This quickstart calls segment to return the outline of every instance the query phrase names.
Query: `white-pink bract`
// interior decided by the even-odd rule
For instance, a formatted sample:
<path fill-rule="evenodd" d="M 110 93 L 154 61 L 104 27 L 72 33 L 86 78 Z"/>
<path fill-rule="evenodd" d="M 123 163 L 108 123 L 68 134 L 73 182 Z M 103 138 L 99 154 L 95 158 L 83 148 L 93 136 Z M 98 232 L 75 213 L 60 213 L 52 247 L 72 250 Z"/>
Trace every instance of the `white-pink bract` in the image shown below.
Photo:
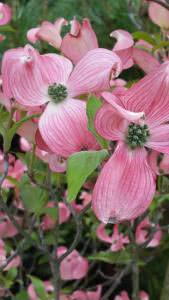
<path fill-rule="evenodd" d="M 102 95 L 106 102 L 96 115 L 95 125 L 98 132 L 105 138 L 112 141 L 117 141 L 117 145 L 115 151 L 109 160 L 104 166 L 99 176 L 94 189 L 93 196 L 93 208 L 98 218 L 104 223 L 110 222 L 114 223 L 135 218 L 141 214 L 147 209 L 151 202 L 155 193 L 155 175 L 147 160 L 148 148 L 156 150 L 163 153 L 169 153 L 169 126 L 167 123 L 169 120 L 169 91 L 168 87 L 169 81 L 169 63 L 167 62 L 147 75 L 132 87 L 119 99 L 112 94 L 105 91 Z"/>
<path fill-rule="evenodd" d="M 78 63 L 73 70 L 73 64 L 66 58 L 56 54 L 50 54 L 40 55 L 32 46 L 28 45 L 23 48 L 9 50 L 5 53 L 2 64 L 3 91 L 8 98 L 15 98 L 21 104 L 30 107 L 36 107 L 48 103 L 39 121 L 39 127 L 42 137 L 52 152 L 65 157 L 82 149 L 96 149 L 96 142 L 94 138 L 87 128 L 86 105 L 84 101 L 75 99 L 77 96 L 93 92 L 99 92 L 109 88 L 109 82 L 110 76 L 117 77 L 121 70 L 121 62 L 118 56 L 111 51 L 100 48 L 89 51 Z M 58 87 L 64 90 L 65 98 L 57 104 L 49 94 L 49 89 L 56 90 Z"/>

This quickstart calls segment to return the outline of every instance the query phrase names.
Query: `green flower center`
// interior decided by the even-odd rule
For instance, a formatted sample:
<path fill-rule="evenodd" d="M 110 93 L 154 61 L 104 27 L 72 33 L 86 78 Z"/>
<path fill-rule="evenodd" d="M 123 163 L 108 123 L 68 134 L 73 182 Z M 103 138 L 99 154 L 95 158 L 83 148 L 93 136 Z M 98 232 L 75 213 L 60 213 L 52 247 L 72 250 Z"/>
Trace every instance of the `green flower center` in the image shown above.
<path fill-rule="evenodd" d="M 48 94 L 53 101 L 54 103 L 58 103 L 64 100 L 68 95 L 67 89 L 64 85 L 60 84 L 58 84 L 54 83 L 54 84 L 49 86 L 48 89 Z"/>
<path fill-rule="evenodd" d="M 134 149 L 138 147 L 143 147 L 147 141 L 150 134 L 148 127 L 146 124 L 142 125 L 137 124 L 133 123 L 130 123 L 128 127 L 128 129 L 126 137 L 126 142 L 128 146 L 132 149 Z"/>

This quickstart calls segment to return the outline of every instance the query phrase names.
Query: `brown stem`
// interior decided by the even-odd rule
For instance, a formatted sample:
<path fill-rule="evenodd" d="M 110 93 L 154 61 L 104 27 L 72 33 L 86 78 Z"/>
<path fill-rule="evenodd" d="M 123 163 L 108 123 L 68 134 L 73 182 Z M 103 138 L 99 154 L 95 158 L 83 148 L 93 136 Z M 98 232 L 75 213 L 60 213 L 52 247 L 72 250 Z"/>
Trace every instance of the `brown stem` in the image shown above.
<path fill-rule="evenodd" d="M 160 300 L 168 300 L 169 298 L 169 261 L 168 263 L 165 276 L 164 282 L 161 295 Z"/>

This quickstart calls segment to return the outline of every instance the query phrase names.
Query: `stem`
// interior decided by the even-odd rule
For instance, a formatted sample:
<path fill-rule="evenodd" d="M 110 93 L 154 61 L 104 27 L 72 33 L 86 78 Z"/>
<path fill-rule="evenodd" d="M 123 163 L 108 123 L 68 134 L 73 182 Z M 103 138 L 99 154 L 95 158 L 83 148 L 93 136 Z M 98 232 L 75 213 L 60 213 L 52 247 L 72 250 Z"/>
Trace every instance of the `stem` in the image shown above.
<path fill-rule="evenodd" d="M 169 261 L 168 263 L 165 276 L 164 282 L 161 295 L 160 300 L 168 300 L 169 298 Z"/>
<path fill-rule="evenodd" d="M 133 263 L 132 272 L 132 281 L 133 287 L 132 300 L 139 300 L 139 269 L 138 264 L 136 259 Z"/>
<path fill-rule="evenodd" d="M 110 296 L 118 286 L 120 283 L 122 279 L 125 275 L 127 275 L 130 270 L 131 266 L 131 264 L 128 265 L 121 271 L 117 274 L 116 278 L 112 277 L 112 280 L 108 280 L 110 286 L 102 298 L 102 300 L 106 300 L 109 299 Z M 112 282 L 113 280 L 113 284 L 111 284 Z"/>

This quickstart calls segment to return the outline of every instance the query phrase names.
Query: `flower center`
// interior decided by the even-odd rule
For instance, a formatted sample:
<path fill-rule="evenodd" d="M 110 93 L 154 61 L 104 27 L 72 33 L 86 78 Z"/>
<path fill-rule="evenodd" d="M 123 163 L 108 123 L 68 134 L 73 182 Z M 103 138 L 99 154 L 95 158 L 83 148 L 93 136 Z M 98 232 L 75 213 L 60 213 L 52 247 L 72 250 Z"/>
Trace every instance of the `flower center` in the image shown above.
<path fill-rule="evenodd" d="M 128 127 L 128 129 L 126 137 L 126 142 L 131 149 L 134 149 L 138 147 L 143 147 L 147 141 L 150 134 L 148 127 L 146 124 L 142 125 L 137 124 L 133 123 L 130 123 Z"/>
<path fill-rule="evenodd" d="M 54 84 L 49 86 L 48 89 L 48 94 L 53 101 L 54 103 L 58 103 L 62 101 L 66 98 L 68 94 L 67 89 L 64 85 L 60 84 L 58 84 L 54 83 Z"/>

